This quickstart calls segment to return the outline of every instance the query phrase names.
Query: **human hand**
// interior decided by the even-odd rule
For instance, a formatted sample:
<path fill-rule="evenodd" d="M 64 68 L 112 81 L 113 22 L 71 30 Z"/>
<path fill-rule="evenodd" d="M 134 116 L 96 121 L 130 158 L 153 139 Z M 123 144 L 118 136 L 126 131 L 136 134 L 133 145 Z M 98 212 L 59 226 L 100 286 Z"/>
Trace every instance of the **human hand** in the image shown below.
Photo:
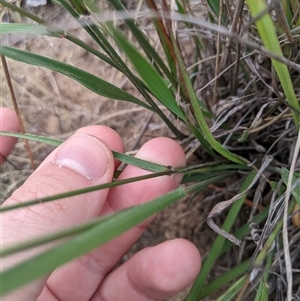
<path fill-rule="evenodd" d="M 136 241 L 153 218 L 135 227 L 110 242 L 55 270 L 50 274 L 6 296 L 3 300 L 36 300 L 40 301 L 63 300 L 69 301 L 100 300 L 142 300 L 162 300 L 171 296 L 182 290 L 194 281 L 200 269 L 201 263 L 199 252 L 193 244 L 183 239 L 175 239 L 140 251 L 119 267 L 113 268 Z M 81 223 L 95 217 L 115 212 L 134 205 L 146 202 L 176 188 L 180 183 L 182 175 L 155 178 L 73 197 L 7 212 L 1 215 L 2 223 L 2 247 L 23 241 Z M 119 163 L 112 157 L 111 149 L 122 153 L 124 149 L 120 136 L 111 129 L 104 126 L 95 125 L 80 129 L 59 147 L 52 152 L 28 179 L 3 205 L 9 205 L 76 189 L 110 182 Z M 137 157 L 157 163 L 178 167 L 185 166 L 185 156 L 181 147 L 169 138 L 156 138 L 146 143 L 138 152 Z M 0 112 L 0 130 L 18 131 L 17 120 L 14 112 L 3 108 Z M 48 245 L 42 249 L 34 250 L 3 260 L 2 267 L 6 268 L 49 248 L 54 245 Z M 149 173 L 134 166 L 127 166 L 118 178 L 124 179 L 143 175 Z M 13 147 L 15 139 L 0 136 L 0 151 L 3 156 L 7 156 Z"/>

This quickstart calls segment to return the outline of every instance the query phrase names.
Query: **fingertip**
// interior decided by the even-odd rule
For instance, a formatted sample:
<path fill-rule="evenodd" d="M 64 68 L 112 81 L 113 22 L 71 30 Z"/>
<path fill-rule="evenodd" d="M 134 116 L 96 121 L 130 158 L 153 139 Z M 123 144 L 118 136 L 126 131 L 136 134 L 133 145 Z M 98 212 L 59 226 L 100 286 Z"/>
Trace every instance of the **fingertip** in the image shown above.
<path fill-rule="evenodd" d="M 133 265 L 128 265 L 128 277 L 131 278 L 130 281 L 137 291 L 142 291 L 147 292 L 147 297 L 155 299 L 163 299 L 174 295 L 187 287 L 194 282 L 201 268 L 201 257 L 197 248 L 190 242 L 184 239 L 173 239 L 175 240 L 168 241 L 154 247 L 148 248 L 137 254 L 138 258 L 136 260 L 132 260 Z M 138 272 L 141 277 L 136 277 Z"/>
<path fill-rule="evenodd" d="M 157 291 L 167 295 L 167 296 L 171 296 L 184 289 L 194 282 L 201 268 L 201 258 L 198 249 L 190 242 L 184 239 L 173 239 L 175 240 L 168 241 L 153 248 L 151 253 L 151 257 L 153 261 L 153 265 L 157 270 L 155 274 L 151 278 L 153 281 L 153 286 Z"/>
<path fill-rule="evenodd" d="M 175 174 L 171 176 L 163 176 L 138 182 L 130 183 L 125 186 L 116 187 L 110 191 L 108 199 L 109 207 L 104 209 L 106 213 L 110 212 L 111 208 L 114 210 L 119 210 L 123 208 L 143 203 L 158 197 L 172 190 L 176 189 L 180 185 L 183 175 L 181 174 Z M 179 167 L 185 166 L 186 161 L 184 152 L 180 145 L 175 141 L 169 138 L 163 137 L 159 137 L 150 140 L 143 145 L 138 152 L 135 157 L 141 159 L 166 166 Z M 144 175 L 149 174 L 150 172 L 131 165 L 128 165 L 122 172 L 118 179 L 120 180 L 127 179 Z M 148 224 L 149 220 L 145 223 Z"/>
<path fill-rule="evenodd" d="M 17 116 L 14 110 L 9 108 L 0 108 L 0 130 L 3 131 L 19 132 L 20 128 Z M 0 136 L 0 164 L 2 163 L 9 154 L 13 148 L 17 140 L 16 138 Z"/>
<path fill-rule="evenodd" d="M 169 165 L 173 167 L 182 167 L 186 165 L 186 159 L 185 154 L 181 146 L 175 141 L 169 138 L 165 137 L 159 137 L 150 140 L 144 144 L 138 152 L 137 157 L 154 162 L 160 164 L 165 165 Z"/>
<path fill-rule="evenodd" d="M 195 281 L 201 267 L 201 258 L 198 249 L 190 242 L 184 239 L 176 239 L 162 243 L 156 246 L 147 248 L 140 251 L 119 267 L 109 273 L 96 292 L 91 300 L 116 300 L 122 294 L 122 300 L 164 300 L 172 296 L 186 288 Z"/>

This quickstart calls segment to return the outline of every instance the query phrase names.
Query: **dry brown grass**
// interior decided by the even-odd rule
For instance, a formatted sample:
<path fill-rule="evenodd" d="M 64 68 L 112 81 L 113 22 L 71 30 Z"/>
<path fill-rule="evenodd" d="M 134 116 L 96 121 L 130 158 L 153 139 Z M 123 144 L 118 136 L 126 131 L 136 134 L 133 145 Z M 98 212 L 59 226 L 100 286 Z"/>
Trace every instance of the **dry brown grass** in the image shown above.
<path fill-rule="evenodd" d="M 210 124 L 212 131 L 226 146 L 230 150 L 258 165 L 267 152 L 274 156 L 276 167 L 288 167 L 291 161 L 292 149 L 295 143 L 296 131 L 290 127 L 291 115 L 281 97 L 280 84 L 271 69 L 270 60 L 257 52 L 253 52 L 242 60 L 244 73 L 235 72 L 235 62 L 247 53 L 244 49 L 230 48 L 218 54 L 217 48 L 226 46 L 226 38 L 198 31 L 189 31 L 179 28 L 178 31 L 186 63 L 189 67 L 193 62 L 193 53 L 192 42 L 194 36 L 201 37 L 204 46 L 197 63 L 202 66 L 196 76 L 197 94 L 213 112 Z M 122 137 L 127 151 L 132 154 L 148 139 L 158 136 L 173 136 L 160 119 L 144 109 L 128 103 L 106 99 L 95 94 L 62 75 L 48 70 L 8 60 L 12 80 L 26 129 L 30 133 L 56 137 L 65 139 L 79 128 L 91 124 L 104 124 L 116 130 Z M 162 212 L 127 256 L 146 246 L 177 237 L 183 237 L 192 241 L 204 255 L 208 252 L 216 234 L 206 225 L 205 219 L 215 203 L 231 197 L 239 188 L 240 178 L 235 178 L 223 184 L 223 190 L 209 189 L 192 202 L 182 201 Z M 41 38 L 26 36 L 10 41 L 10 43 L 43 55 L 55 58 L 81 68 L 123 88 L 130 93 L 138 95 L 132 85 L 124 76 L 64 39 Z M 20 170 L 6 162 L 1 169 L 1 197 L 5 198 L 17 187 L 21 184 L 32 171 L 21 141 L 9 158 Z M 44 18 L 53 21 L 59 26 L 67 29 L 89 43 L 93 43 L 81 30 L 77 29 L 73 21 L 69 20 L 59 9 L 51 6 L 34 10 L 38 14 L 42 14 Z M 189 144 L 191 140 L 179 141 L 186 149 L 191 162 L 205 162 L 207 156 L 197 143 L 190 151 Z M 31 142 L 31 149 L 36 162 L 40 163 L 53 148 Z M 226 254 L 218 263 L 210 277 L 216 276 L 233 265 L 230 254 Z M 3 106 L 12 106 L 3 74 L 0 82 L 2 89 L 0 100 Z M 241 259 L 252 255 L 256 245 L 250 243 L 241 251 L 234 247 L 235 257 Z M 270 203 L 272 191 L 264 187 L 260 194 L 262 206 Z M 250 211 L 249 207 L 244 206 L 236 227 L 247 221 Z M 249 129 L 250 138 L 242 144 L 235 139 L 231 141 L 228 137 L 241 137 L 245 129 Z M 203 7 L 194 6 L 195 13 L 204 14 Z M 291 74 L 294 80 L 300 75 L 292 69 Z M 149 34 L 154 33 L 146 23 L 144 28 Z M 231 126 L 227 129 L 221 127 L 225 120 Z M 128 8 L 133 8 L 134 1 L 127 1 Z M 225 216 L 220 216 L 216 222 L 220 225 Z M 254 198 L 254 189 L 249 194 L 249 199 Z M 182 296 L 171 300 L 182 300 Z M 230 21 L 235 17 L 232 12 Z M 156 38 L 153 34 L 153 45 Z M 178 124 L 184 132 L 184 127 Z"/>

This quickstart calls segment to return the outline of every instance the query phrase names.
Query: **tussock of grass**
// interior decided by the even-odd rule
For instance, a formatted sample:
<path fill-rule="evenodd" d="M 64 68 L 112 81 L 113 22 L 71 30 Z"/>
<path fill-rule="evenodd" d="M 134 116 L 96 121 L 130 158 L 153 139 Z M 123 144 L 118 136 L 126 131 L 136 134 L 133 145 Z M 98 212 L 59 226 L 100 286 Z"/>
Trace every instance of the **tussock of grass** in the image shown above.
<path fill-rule="evenodd" d="M 50 8 L 71 15 L 69 24 L 49 20 L 46 13 L 39 18 L 0 0 L 3 9 L 1 17 L 10 18 L 11 22 L 34 23 L 28 27 L 4 25 L 6 32 L 11 34 L 8 43 L 21 51 L 3 47 L 0 52 L 17 61 L 29 63 L 24 70 L 24 77 L 18 77 L 14 71 L 21 63 L 8 60 L 20 109 L 24 116 L 28 132 L 45 136 L 50 134 L 63 139 L 77 128 L 90 123 L 105 123 L 113 128 L 130 127 L 129 132 L 124 133 L 126 145 L 133 151 L 151 136 L 168 135 L 179 141 L 185 148 L 190 163 L 185 172 L 184 182 L 186 186 L 212 179 L 208 190 L 212 195 L 197 206 L 212 209 L 217 202 L 231 199 L 232 205 L 228 212 L 218 204 L 215 216 L 204 210 L 205 217 L 210 216 L 217 225 L 223 229 L 212 244 L 212 248 L 205 258 L 202 270 L 186 300 L 267 300 L 290 300 L 296 296 L 299 285 L 299 226 L 292 224 L 291 214 L 299 214 L 296 209 L 299 204 L 299 180 L 300 62 L 300 17 L 298 1 L 285 1 L 267 6 L 263 1 L 191 1 L 170 1 L 171 5 L 165 6 L 159 1 L 124 2 L 127 9 L 117 0 L 111 0 L 93 7 L 86 1 L 71 0 L 72 5 L 62 0 L 58 0 Z M 12 166 L 2 177 L 1 185 L 8 193 L 24 179 L 23 171 L 28 165 L 24 152 L 18 150 L 19 157 L 10 157 L 22 170 L 16 172 Z M 84 85 L 88 76 L 95 81 L 95 85 L 89 80 L 86 86 L 97 94 L 71 87 L 66 95 L 61 94 L 64 79 L 62 75 L 47 71 L 47 77 L 33 76 L 42 66 L 61 72 Z M 12 37 L 22 30 L 29 34 L 42 30 L 32 20 L 42 25 L 43 38 L 33 38 L 12 43 Z M 41 124 L 29 106 L 34 106 L 52 116 L 49 127 Z M 54 39 L 62 48 L 51 57 L 65 63 L 53 68 L 53 62 L 41 56 L 49 57 Z M 81 69 L 80 58 L 88 53 L 91 63 L 85 72 L 77 71 L 73 66 Z M 100 78 L 108 81 L 107 90 L 96 90 Z M 32 151 L 36 161 L 44 159 L 35 155 L 40 145 L 32 143 Z M 241 241 L 241 249 L 225 239 L 234 237 Z M 23 50 L 37 49 L 40 56 L 26 55 Z M 191 204 L 195 203 L 203 186 L 193 192 Z M 6 92 L 1 95 L 4 106 L 10 103 Z M 226 179 L 212 184 L 221 171 Z M 26 81 L 30 76 L 36 87 L 33 91 Z M 8 174 L 16 179 L 14 183 L 8 180 Z M 32 42 L 44 46 L 35 49 Z M 109 97 L 122 100 L 112 102 Z"/>

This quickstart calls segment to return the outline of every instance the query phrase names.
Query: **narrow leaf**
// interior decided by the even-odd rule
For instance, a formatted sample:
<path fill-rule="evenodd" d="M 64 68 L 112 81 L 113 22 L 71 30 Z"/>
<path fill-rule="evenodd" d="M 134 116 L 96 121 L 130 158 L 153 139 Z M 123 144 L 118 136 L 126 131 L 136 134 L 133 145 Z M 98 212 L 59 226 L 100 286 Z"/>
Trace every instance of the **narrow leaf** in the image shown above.
<path fill-rule="evenodd" d="M 148 109 L 152 111 L 152 108 L 135 97 L 121 89 L 103 80 L 98 77 L 75 67 L 46 57 L 14 48 L 3 46 L 0 49 L 0 54 L 18 61 L 24 62 L 29 64 L 43 67 L 62 73 L 75 80 L 92 91 L 102 96 L 114 99 L 128 101 L 139 105 Z"/>
<path fill-rule="evenodd" d="M 55 268 L 80 256 L 100 246 L 116 237 L 158 212 L 162 210 L 171 204 L 186 196 L 186 191 L 184 187 L 181 187 L 150 202 L 127 209 L 112 215 L 104 221 L 99 218 L 99 223 L 88 229 L 82 233 L 62 244 L 55 247 L 9 269 L 1 274 L 2 284 L 0 287 L 2 296 L 15 289 L 49 273 L 51 273 Z"/>
<path fill-rule="evenodd" d="M 267 49 L 281 57 L 283 56 L 281 48 L 275 31 L 273 22 L 269 14 L 266 14 L 256 21 L 257 29 L 266 48 Z M 291 79 L 289 71 L 286 65 L 274 59 L 271 59 L 273 65 L 275 69 L 280 81 L 286 97 L 290 105 L 298 111 L 300 110 L 300 106 L 296 96 L 294 88 Z M 251 12 L 252 16 L 255 17 L 261 13 L 261 12 L 266 10 L 266 3 L 262 0 L 246 0 Z M 300 121 L 300 116 L 293 110 L 291 111 L 295 124 L 298 125 Z"/>
<path fill-rule="evenodd" d="M 134 46 L 129 43 L 127 38 L 119 31 L 111 27 L 112 33 L 116 41 L 120 46 L 120 48 L 124 51 L 139 74 L 155 97 L 173 113 L 180 118 L 184 120 L 185 116 L 180 108 L 176 102 L 174 97 L 159 74 L 151 65 L 137 50 Z"/>
<path fill-rule="evenodd" d="M 126 18 L 124 21 L 127 25 L 142 48 L 150 61 L 154 60 L 156 64 L 162 71 L 173 85 L 177 82 L 176 81 L 174 77 L 167 67 L 162 59 L 158 53 L 152 46 L 149 42 L 148 39 L 143 33 L 140 28 L 136 25 L 134 21 Z M 109 1 L 117 10 L 126 12 L 125 11 L 124 7 L 122 4 L 119 0 L 109 0 Z"/>
<path fill-rule="evenodd" d="M 205 120 L 204 115 L 199 105 L 197 96 L 194 91 L 185 66 L 175 39 L 173 35 L 171 35 L 171 38 L 177 61 L 181 75 L 182 81 L 182 85 L 185 91 L 187 91 L 193 110 L 195 116 L 198 124 L 201 130 L 201 133 L 207 141 L 207 142 L 213 149 L 226 158 L 231 161 L 240 164 L 244 164 L 244 161 L 226 149 L 215 139 L 210 130 Z M 204 145 L 208 151 L 208 148 L 205 143 Z M 204 139 L 203 138 L 200 141 L 202 144 Z"/>
<path fill-rule="evenodd" d="M 291 192 L 298 204 L 300 205 L 300 185 L 297 185 Z M 284 168 L 281 171 L 281 176 L 285 185 L 287 186 L 289 176 L 290 172 L 288 169 Z M 292 185 L 296 182 L 297 178 L 295 175 L 296 173 L 293 175 L 292 184 Z"/>
<path fill-rule="evenodd" d="M 150 162 L 121 153 L 114 151 L 112 151 L 114 158 L 123 162 L 127 164 L 131 165 L 153 172 L 163 172 L 168 170 L 170 169 L 166 166 L 155 163 Z M 31 134 L 27 134 L 10 132 L 0 131 L 0 135 L 5 136 L 20 138 L 34 141 L 44 143 L 49 145 L 58 146 L 65 141 L 57 139 L 47 137 L 39 136 Z"/>
<path fill-rule="evenodd" d="M 150 174 L 131 178 L 120 180 L 115 181 L 89 187 L 70 191 L 36 199 L 17 203 L 13 205 L 4 206 L 0 207 L 0 212 L 3 212 L 11 210 L 20 209 L 20 208 L 39 204 L 54 201 L 60 199 L 66 198 L 99 190 L 104 189 L 111 188 L 122 185 L 130 183 L 137 182 L 144 180 L 161 176 L 170 175 L 174 173 L 172 170 L 168 170 L 164 172 L 154 173 Z"/>
<path fill-rule="evenodd" d="M 22 33 L 26 33 L 44 35 L 51 35 L 50 31 L 44 26 L 35 24 L 17 23 L 1 23 L 1 34 L 5 34 Z"/>
<path fill-rule="evenodd" d="M 196 280 L 186 300 L 189 301 L 194 301 L 199 299 L 199 295 L 201 295 L 203 287 L 207 278 L 217 259 L 220 255 L 223 246 L 226 240 L 226 238 L 220 235 L 218 235 L 208 256 L 204 262 L 201 271 Z M 227 216 L 222 228 L 226 231 L 229 232 L 234 222 L 245 199 L 246 195 L 242 197 L 237 201 L 233 204 Z M 243 184 L 240 189 L 239 193 L 240 193 L 248 189 L 248 188 L 255 176 L 255 173 L 250 173 L 245 180 Z"/>
<path fill-rule="evenodd" d="M 216 301 L 228 301 L 232 300 L 237 293 L 241 290 L 244 285 L 245 282 L 247 281 L 248 275 L 245 275 L 239 279 L 231 285 L 229 289 L 225 290 L 227 291 L 221 295 Z"/>
<path fill-rule="evenodd" d="M 187 188 L 182 186 L 170 192 L 147 203 L 129 208 L 111 215 L 98 219 L 99 223 L 86 229 L 86 231 L 67 241 L 36 256 L 1 273 L 2 284 L 0 287 L 0 295 L 3 296 L 11 291 L 51 272 L 57 267 L 70 261 L 98 247 L 111 240 L 138 224 L 162 210 L 173 203 L 185 197 L 190 193 L 208 185 L 213 180 L 208 180 L 191 186 Z M 218 176 L 214 180 L 219 180 L 223 177 Z"/>
<path fill-rule="evenodd" d="M 249 267 L 250 259 L 249 259 L 245 261 L 236 266 L 235 266 L 220 276 L 209 283 L 203 287 L 203 289 L 199 295 L 198 294 L 197 300 L 201 300 L 207 296 L 211 295 L 212 294 L 216 291 L 222 288 L 231 281 L 238 277 L 242 275 L 247 271 Z"/>

